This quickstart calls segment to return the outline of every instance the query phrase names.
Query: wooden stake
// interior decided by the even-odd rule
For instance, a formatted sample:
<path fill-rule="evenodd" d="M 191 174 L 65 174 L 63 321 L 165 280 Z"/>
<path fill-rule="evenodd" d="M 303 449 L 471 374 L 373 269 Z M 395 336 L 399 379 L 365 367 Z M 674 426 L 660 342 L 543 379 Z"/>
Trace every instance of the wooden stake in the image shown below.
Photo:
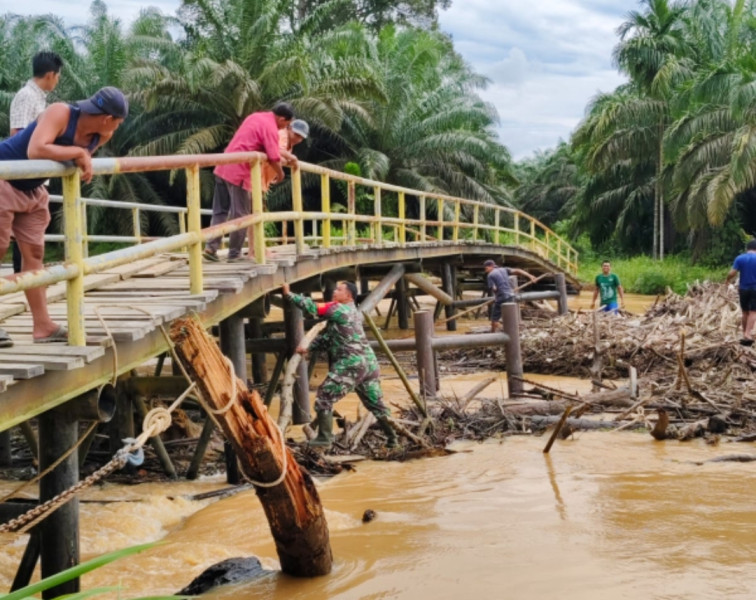
<path fill-rule="evenodd" d="M 196 382 L 202 397 L 214 414 L 215 419 L 234 448 L 246 476 L 258 482 L 265 482 L 272 487 L 254 486 L 267 516 L 283 572 L 292 576 L 313 577 L 330 573 L 333 562 L 327 523 L 317 490 L 309 474 L 300 468 L 292 454 L 283 442 L 283 436 L 268 412 L 257 392 L 249 392 L 244 382 L 236 377 L 213 340 L 196 320 L 189 318 L 177 319 L 171 328 L 171 335 L 177 354 L 192 380 Z M 274 484 L 282 476 L 280 483 Z"/>

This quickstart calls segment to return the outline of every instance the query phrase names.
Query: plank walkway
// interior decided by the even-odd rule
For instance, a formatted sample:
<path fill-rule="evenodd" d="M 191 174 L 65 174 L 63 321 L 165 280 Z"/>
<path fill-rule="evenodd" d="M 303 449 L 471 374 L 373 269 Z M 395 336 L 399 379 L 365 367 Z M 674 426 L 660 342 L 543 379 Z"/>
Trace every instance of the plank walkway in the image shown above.
<path fill-rule="evenodd" d="M 316 276 L 342 267 L 425 260 L 437 265 L 453 257 L 478 268 L 484 257 L 506 257 L 507 264 L 547 273 L 557 271 L 555 266 L 522 249 L 461 241 L 408 244 L 403 247 L 391 244 L 309 250 L 296 255 L 293 245 L 269 248 L 266 265 L 258 265 L 252 262 L 203 262 L 204 288 L 201 294 L 190 294 L 189 268 L 186 255 L 166 254 L 137 261 L 85 277 L 85 315 L 87 346 L 72 347 L 63 343 L 41 344 L 32 341 L 32 320 L 23 292 L 0 296 L 0 325 L 15 340 L 12 348 L 0 349 L 0 431 L 52 408 L 111 379 L 114 367 L 119 374 L 139 366 L 166 350 L 165 338 L 159 328 L 182 316 L 196 312 L 206 326 L 218 323 L 287 281 L 291 283 Z M 50 314 L 57 322 L 66 323 L 65 282 L 47 287 Z"/>

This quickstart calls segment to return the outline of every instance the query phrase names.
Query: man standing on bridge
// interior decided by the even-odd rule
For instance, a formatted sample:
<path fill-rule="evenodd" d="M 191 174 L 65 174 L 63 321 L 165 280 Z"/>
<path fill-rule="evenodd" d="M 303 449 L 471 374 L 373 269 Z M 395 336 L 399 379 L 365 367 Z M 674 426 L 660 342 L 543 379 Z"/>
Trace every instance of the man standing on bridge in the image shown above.
<path fill-rule="evenodd" d="M 508 303 L 515 301 L 515 292 L 509 279 L 510 275 L 519 275 L 529 278 L 532 282 L 537 281 L 535 277 L 526 271 L 516 268 L 508 269 L 504 267 L 498 267 L 494 261 L 489 259 L 484 262 L 484 266 L 487 277 L 487 288 L 494 293 L 494 298 L 491 313 L 491 332 L 496 332 L 501 323 L 502 315 L 501 304 Z"/>
<path fill-rule="evenodd" d="M 315 303 L 311 298 L 291 293 L 288 283 L 281 286 L 284 297 L 312 317 L 324 317 L 328 322 L 324 332 L 310 344 L 310 350 L 327 350 L 329 359 L 329 372 L 317 391 L 315 406 L 317 415 L 318 436 L 308 443 L 312 446 L 329 448 L 333 440 L 333 405 L 350 392 L 356 392 L 363 405 L 374 415 L 387 438 L 387 448 L 395 448 L 398 444 L 396 433 L 388 419 L 390 411 L 383 401 L 378 362 L 364 332 L 361 316 L 354 303 L 358 292 L 353 282 L 340 282 L 333 293 L 333 301 L 325 303 Z M 297 352 L 304 355 L 308 350 L 299 346 Z"/>

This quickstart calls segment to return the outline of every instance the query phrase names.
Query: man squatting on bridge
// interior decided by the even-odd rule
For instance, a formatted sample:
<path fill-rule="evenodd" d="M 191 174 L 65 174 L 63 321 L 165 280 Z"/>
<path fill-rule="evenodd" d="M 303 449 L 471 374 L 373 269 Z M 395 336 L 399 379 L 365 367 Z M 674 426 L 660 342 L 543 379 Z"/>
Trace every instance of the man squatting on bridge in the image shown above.
<path fill-rule="evenodd" d="M 333 301 L 325 303 L 315 303 L 311 298 L 291 293 L 289 284 L 283 284 L 282 291 L 286 299 L 313 317 L 324 317 L 327 321 L 326 330 L 311 343 L 310 350 L 327 350 L 329 359 L 329 372 L 317 391 L 315 404 L 318 428 L 317 437 L 309 442 L 311 446 L 330 447 L 333 439 L 333 405 L 351 391 L 356 392 L 363 405 L 374 415 L 387 438 L 387 447 L 392 448 L 398 445 L 396 433 L 388 420 L 390 410 L 383 401 L 378 362 L 364 332 L 361 316 L 354 303 L 358 291 L 353 282 L 340 282 L 333 293 Z M 307 349 L 299 347 L 296 352 L 306 355 Z"/>
<path fill-rule="evenodd" d="M 279 130 L 287 128 L 294 118 L 294 109 L 290 104 L 282 102 L 275 105 L 271 111 L 251 113 L 241 124 L 223 153 L 246 152 L 266 152 L 268 163 L 274 170 L 275 178 L 272 183 L 282 182 L 285 176 L 281 166 L 282 152 L 279 145 Z M 215 184 L 212 205 L 211 226 L 249 215 L 251 210 L 250 192 L 251 188 L 251 172 L 248 164 L 237 163 L 216 166 L 214 170 Z M 247 236 L 247 230 L 239 230 L 231 233 L 229 237 L 228 262 L 246 261 L 241 255 L 242 247 Z M 222 241 L 220 237 L 209 240 L 203 253 L 205 260 L 218 262 L 217 252 Z M 293 166 L 297 163 L 296 157 L 288 151 L 282 154 Z M 248 248 L 253 249 L 254 241 L 250 236 Z"/>
<path fill-rule="evenodd" d="M 487 277 L 487 286 L 494 294 L 494 300 L 491 312 L 491 332 L 496 332 L 501 323 L 502 315 L 501 304 L 515 301 L 515 292 L 509 279 L 510 275 L 520 275 L 529 278 L 532 282 L 537 281 L 535 277 L 526 271 L 516 268 L 498 267 L 494 261 L 489 259 L 484 262 L 484 266 Z"/>
<path fill-rule="evenodd" d="M 128 114 L 128 103 L 122 92 L 114 87 L 103 87 L 89 99 L 72 104 L 56 103 L 51 105 L 32 123 L 15 135 L 0 143 L 0 160 L 48 159 L 58 161 L 72 161 L 81 171 L 81 180 L 88 183 L 93 177 L 91 155 L 109 140 Z M 21 250 L 24 271 L 42 269 L 44 256 L 44 234 L 50 219 L 48 190 L 44 185 L 45 179 L 0 180 L 0 257 L 6 253 L 12 232 Z M 68 331 L 64 326 L 54 322 L 49 315 L 45 287 L 38 287 L 24 291 L 32 313 L 34 342 L 67 342 Z M 0 329 L 0 347 L 12 346 L 12 341 L 7 333 Z"/>

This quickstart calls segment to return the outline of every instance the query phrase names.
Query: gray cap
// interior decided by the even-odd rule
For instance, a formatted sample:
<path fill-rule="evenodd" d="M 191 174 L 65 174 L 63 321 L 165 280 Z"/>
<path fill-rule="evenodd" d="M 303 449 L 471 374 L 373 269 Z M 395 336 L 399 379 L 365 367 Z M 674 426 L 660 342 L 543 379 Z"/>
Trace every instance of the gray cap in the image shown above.
<path fill-rule="evenodd" d="M 290 129 L 293 133 L 297 134 L 304 139 L 307 139 L 309 132 L 309 126 L 307 122 L 300 119 L 296 119 L 289 125 Z"/>
<path fill-rule="evenodd" d="M 494 260 L 488 259 L 483 264 L 484 267 L 496 267 L 496 264 Z"/>
<path fill-rule="evenodd" d="M 114 87 L 104 87 L 99 90 L 89 99 L 76 103 L 82 112 L 90 114 L 106 114 L 116 118 L 125 119 L 128 115 L 129 106 L 127 100 L 122 91 Z"/>

